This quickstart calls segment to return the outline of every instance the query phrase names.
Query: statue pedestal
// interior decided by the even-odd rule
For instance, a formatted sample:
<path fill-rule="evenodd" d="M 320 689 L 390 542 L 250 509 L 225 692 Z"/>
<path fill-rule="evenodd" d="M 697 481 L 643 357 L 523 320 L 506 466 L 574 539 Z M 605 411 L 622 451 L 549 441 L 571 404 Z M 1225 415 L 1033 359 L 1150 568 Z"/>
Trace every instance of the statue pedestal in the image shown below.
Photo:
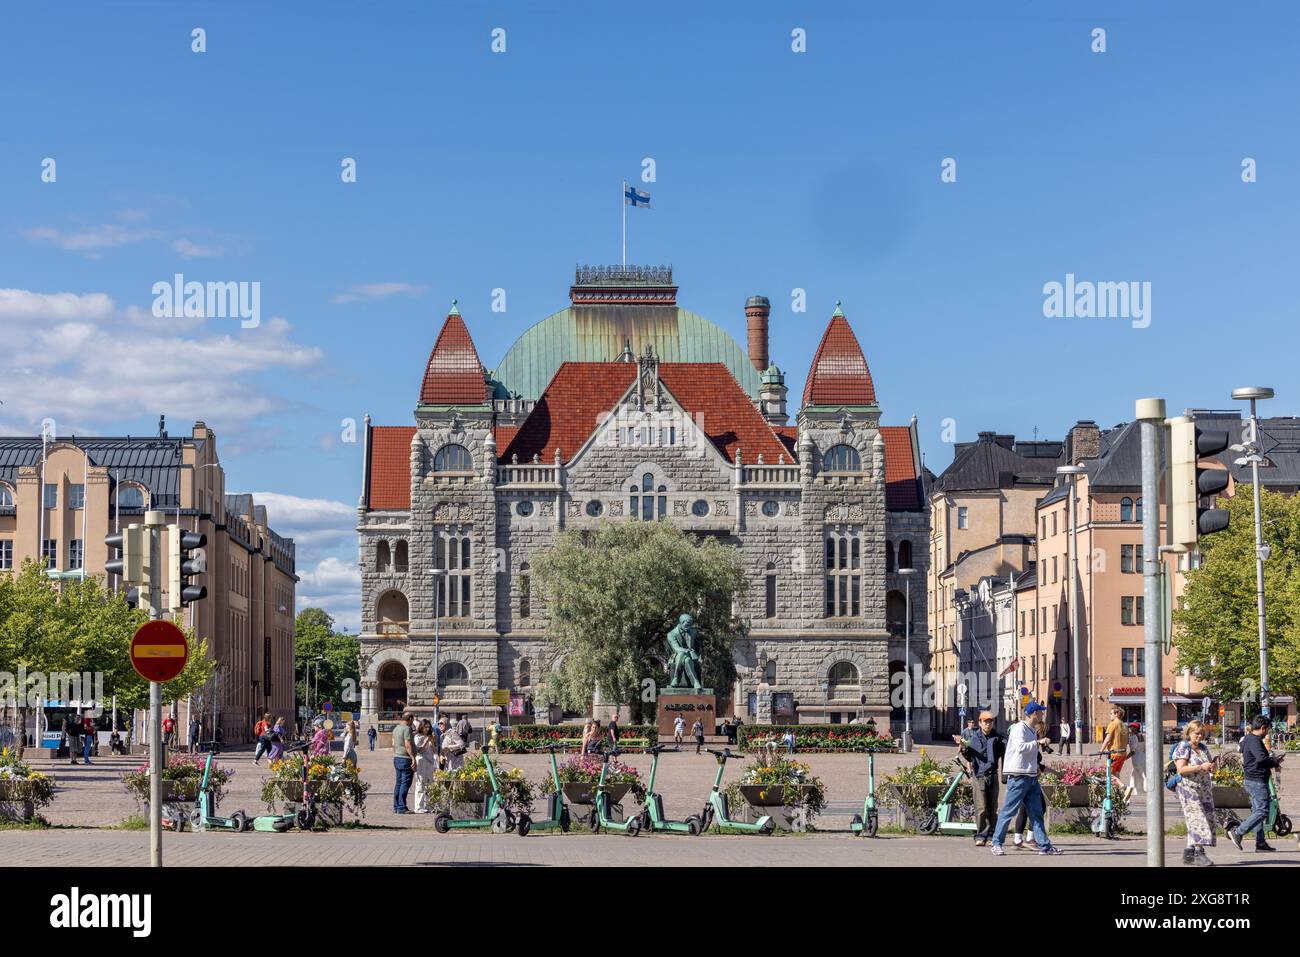
<path fill-rule="evenodd" d="M 685 721 L 684 735 L 691 738 L 694 722 L 698 720 L 703 724 L 705 735 L 710 736 L 717 734 L 716 698 L 711 689 L 666 689 L 659 695 L 657 703 L 657 725 L 661 742 L 672 740 L 676 718 L 680 715 Z"/>

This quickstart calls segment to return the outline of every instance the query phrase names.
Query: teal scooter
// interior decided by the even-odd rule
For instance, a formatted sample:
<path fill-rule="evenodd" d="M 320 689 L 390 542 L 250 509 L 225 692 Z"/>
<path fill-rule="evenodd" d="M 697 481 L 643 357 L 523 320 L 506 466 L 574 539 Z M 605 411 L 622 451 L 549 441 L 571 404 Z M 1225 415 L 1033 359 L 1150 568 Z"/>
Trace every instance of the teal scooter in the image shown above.
<path fill-rule="evenodd" d="M 920 832 L 928 835 L 938 833 L 962 835 L 974 835 L 978 829 L 977 822 L 957 821 L 953 819 L 956 812 L 955 795 L 960 784 L 967 775 L 966 767 L 962 766 L 952 776 L 945 791 L 941 797 L 937 805 L 921 823 L 919 827 Z"/>
<path fill-rule="evenodd" d="M 438 812 L 434 817 L 434 828 L 439 833 L 446 833 L 452 829 L 484 829 L 489 828 L 495 833 L 507 833 L 515 829 L 516 821 L 514 815 L 506 806 L 502 796 L 489 752 L 482 753 L 491 788 L 485 800 L 483 816 L 474 818 L 455 818 L 447 812 Z"/>
<path fill-rule="evenodd" d="M 558 829 L 566 834 L 570 830 L 571 818 L 569 809 L 563 798 L 562 788 L 558 772 L 558 766 L 555 752 L 560 749 L 558 745 L 550 745 L 543 748 L 550 752 L 554 790 L 547 798 L 547 817 L 534 822 L 526 811 L 519 814 L 516 826 L 517 833 L 521 836 L 525 836 L 532 830 L 549 830 Z"/>
<path fill-rule="evenodd" d="M 1113 755 L 1127 752 L 1108 750 L 1098 752 L 1105 757 L 1106 789 L 1099 812 L 1094 818 L 1090 826 L 1091 831 L 1109 840 L 1114 840 L 1118 828 L 1118 820 L 1112 797 L 1112 790 L 1113 780 L 1111 768 Z"/>
<path fill-rule="evenodd" d="M 661 795 L 654 791 L 654 782 L 660 753 L 665 750 L 680 751 L 680 748 L 666 749 L 660 744 L 646 749 L 652 756 L 652 764 L 649 775 L 645 805 L 641 815 L 641 828 L 649 832 L 656 831 L 697 835 L 702 831 L 700 818 L 694 815 L 689 816 L 683 821 L 668 820 L 664 813 Z"/>
<path fill-rule="evenodd" d="M 194 831 L 227 829 L 239 832 L 250 830 L 252 825 L 244 811 L 239 810 L 227 817 L 217 815 L 215 804 L 215 789 L 210 786 L 210 776 L 216 748 L 214 747 L 208 752 L 197 798 L 197 805 L 191 814 L 190 822 Z"/>
<path fill-rule="evenodd" d="M 855 752 L 868 754 L 868 789 L 861 815 L 855 814 L 850 823 L 850 831 L 857 836 L 877 837 L 879 825 L 879 819 L 875 796 L 874 759 L 875 749 L 869 748 L 854 748 Z"/>
<path fill-rule="evenodd" d="M 752 824 L 733 820 L 729 817 L 729 808 L 726 794 L 721 791 L 721 782 L 727 761 L 732 755 L 728 747 L 720 751 L 709 749 L 708 753 L 714 755 L 718 765 L 714 783 L 707 802 L 700 816 L 702 833 L 715 823 L 720 831 L 725 829 L 747 833 L 772 834 L 775 829 L 775 823 L 770 815 L 764 815 Z"/>
<path fill-rule="evenodd" d="M 608 831 L 618 831 L 634 837 L 641 831 L 641 814 L 632 815 L 622 822 L 613 819 L 608 787 L 606 783 L 609 761 L 615 752 L 603 751 L 602 756 L 603 763 L 596 790 L 594 810 L 589 819 L 589 828 L 592 833 L 598 833 L 602 827 Z"/>
<path fill-rule="evenodd" d="M 1277 837 L 1285 837 L 1291 834 L 1293 830 L 1293 824 L 1289 816 L 1281 813 L 1275 777 L 1271 772 L 1268 779 L 1269 801 L 1268 816 L 1263 826 L 1265 833 L 1272 831 Z M 1242 823 L 1239 817 L 1230 810 L 1223 813 L 1223 824 L 1225 831 L 1235 830 Z"/>

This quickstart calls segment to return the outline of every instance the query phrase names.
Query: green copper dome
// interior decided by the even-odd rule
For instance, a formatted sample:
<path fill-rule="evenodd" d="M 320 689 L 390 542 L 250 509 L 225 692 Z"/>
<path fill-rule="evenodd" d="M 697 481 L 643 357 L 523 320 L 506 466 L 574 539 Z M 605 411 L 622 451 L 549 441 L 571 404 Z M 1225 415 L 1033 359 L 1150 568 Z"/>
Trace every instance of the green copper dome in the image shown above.
<path fill-rule="evenodd" d="M 719 362 L 725 364 L 738 383 L 752 397 L 758 397 L 761 379 L 746 354 L 726 331 L 703 317 L 675 306 L 613 304 L 572 306 L 547 317 L 524 332 L 499 363 L 492 378 L 498 398 L 516 394 L 525 399 L 538 399 L 563 361 L 615 361 L 629 344 L 633 355 L 643 355 L 647 344 L 653 345 L 656 356 L 666 362 Z"/>

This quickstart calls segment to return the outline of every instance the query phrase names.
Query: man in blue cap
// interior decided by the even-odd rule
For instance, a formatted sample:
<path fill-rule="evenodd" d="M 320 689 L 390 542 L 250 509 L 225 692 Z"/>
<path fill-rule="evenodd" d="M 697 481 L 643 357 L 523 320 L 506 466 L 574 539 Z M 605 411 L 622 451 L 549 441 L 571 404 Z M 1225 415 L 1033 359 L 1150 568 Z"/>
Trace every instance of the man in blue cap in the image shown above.
<path fill-rule="evenodd" d="M 1062 852 L 1049 841 L 1044 821 L 1045 808 L 1038 782 L 1039 760 L 1039 748 L 1050 743 L 1050 739 L 1045 736 L 1040 737 L 1033 723 L 1034 715 L 1048 710 L 1042 705 L 1032 701 L 1025 708 L 1023 718 L 1009 730 L 1003 762 L 1003 771 L 1008 780 L 1006 802 L 1000 812 L 992 840 L 992 852 L 996 857 L 1003 854 L 1003 843 L 1009 826 L 1022 806 L 1026 811 L 1040 855 L 1058 855 Z"/>
<path fill-rule="evenodd" d="M 985 846 L 992 834 L 998 814 L 999 785 L 998 766 L 1004 754 L 1006 742 L 1002 735 L 996 731 L 994 715 L 990 710 L 980 711 L 978 728 L 969 731 L 963 736 L 952 736 L 959 747 L 961 756 L 969 763 L 977 828 L 974 836 L 976 846 Z"/>

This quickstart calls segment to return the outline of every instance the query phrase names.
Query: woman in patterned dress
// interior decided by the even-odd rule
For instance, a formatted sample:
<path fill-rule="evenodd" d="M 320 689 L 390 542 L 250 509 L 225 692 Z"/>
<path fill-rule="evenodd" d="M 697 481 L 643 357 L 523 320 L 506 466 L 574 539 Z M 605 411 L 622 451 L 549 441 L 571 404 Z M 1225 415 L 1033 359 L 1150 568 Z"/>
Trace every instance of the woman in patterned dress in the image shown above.
<path fill-rule="evenodd" d="M 1213 793 L 1213 776 L 1216 764 L 1204 742 L 1204 730 L 1200 721 L 1194 720 L 1185 725 L 1184 738 L 1174 749 L 1172 756 L 1179 778 L 1175 790 L 1181 804 L 1187 830 L 1187 847 L 1184 852 L 1183 863 L 1198 866 L 1213 866 L 1213 862 L 1205 855 L 1204 847 L 1216 845 Z"/>

